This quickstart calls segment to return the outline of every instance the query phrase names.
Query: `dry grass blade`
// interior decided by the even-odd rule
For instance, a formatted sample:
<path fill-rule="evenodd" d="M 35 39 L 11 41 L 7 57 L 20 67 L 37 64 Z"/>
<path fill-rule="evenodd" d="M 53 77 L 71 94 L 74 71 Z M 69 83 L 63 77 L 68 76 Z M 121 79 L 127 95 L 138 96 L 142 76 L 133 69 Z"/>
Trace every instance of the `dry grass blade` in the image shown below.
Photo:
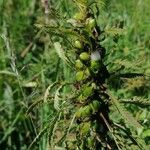
<path fill-rule="evenodd" d="M 41 98 L 38 98 L 40 99 L 31 104 L 26 112 L 26 116 L 27 115 L 32 111 L 34 107 L 38 105 L 40 102 L 41 104 L 43 100 L 42 96 Z"/>
<path fill-rule="evenodd" d="M 58 89 L 56 90 L 54 98 L 54 107 L 58 112 L 60 109 L 59 105 L 60 97 L 60 91 L 63 87 L 65 85 L 60 85 Z"/>
<path fill-rule="evenodd" d="M 59 83 L 57 82 L 52 83 L 54 84 L 49 85 L 44 94 L 44 102 L 48 101 L 47 100 L 47 98 L 49 95 L 50 90 L 56 85 Z"/>

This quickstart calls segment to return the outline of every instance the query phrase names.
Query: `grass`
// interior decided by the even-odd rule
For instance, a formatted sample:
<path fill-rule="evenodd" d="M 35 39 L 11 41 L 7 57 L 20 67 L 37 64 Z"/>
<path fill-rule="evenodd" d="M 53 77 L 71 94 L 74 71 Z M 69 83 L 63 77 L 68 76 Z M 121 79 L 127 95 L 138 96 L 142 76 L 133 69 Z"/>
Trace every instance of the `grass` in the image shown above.
<path fill-rule="evenodd" d="M 45 150 L 47 147 L 47 139 L 51 137 L 48 133 L 52 133 L 51 136 L 53 136 L 52 127 L 48 127 L 50 122 L 55 123 L 56 116 L 56 112 L 53 107 L 53 102 L 49 99 L 43 103 L 43 98 L 46 90 L 53 82 L 62 81 L 72 81 L 74 75 L 71 69 L 64 63 L 60 59 L 54 49 L 52 42 L 48 34 L 42 32 L 38 35 L 39 30 L 33 25 L 37 22 L 41 22 L 44 18 L 43 8 L 41 6 L 41 1 L 33 1 L 24 0 L 24 1 L 8 0 L 10 1 L 2 0 L 0 2 L 0 114 L 2 114 L 0 117 L 0 145 L 1 149 L 26 150 L 32 142 L 33 144 L 33 149 Z M 117 43 L 111 38 L 109 38 L 102 43 L 106 48 L 109 55 L 105 61 L 108 66 L 112 73 L 118 66 L 118 69 L 125 66 L 124 73 L 128 72 L 136 72 L 145 74 L 144 79 L 138 78 L 134 78 L 130 80 L 120 80 L 116 85 L 114 79 L 111 80 L 109 89 L 114 93 L 114 95 L 123 99 L 129 99 L 135 96 L 145 98 L 147 101 L 150 97 L 150 83 L 150 58 L 150 36 L 149 32 L 150 26 L 150 10 L 149 0 L 140 0 L 136 1 L 132 0 L 121 1 L 117 0 L 107 1 L 106 5 L 99 18 L 99 24 L 103 27 L 109 27 L 123 25 L 125 30 L 121 35 Z M 145 141 L 147 145 L 150 145 L 150 133 L 149 124 L 150 117 L 149 112 L 149 108 L 146 109 L 135 106 L 126 105 L 127 109 L 134 114 L 144 127 L 139 133 L 139 134 Z M 54 6 L 59 9 L 59 13 L 63 16 L 68 15 L 72 15 L 74 12 L 74 8 L 72 8 L 67 0 L 55 1 Z M 60 95 L 65 95 L 71 89 L 63 89 Z M 111 116 L 117 121 L 119 118 L 115 112 Z M 26 115 L 27 109 L 30 113 Z M 29 109 L 32 104 L 33 108 Z M 25 52 L 23 56 L 21 54 Z"/>

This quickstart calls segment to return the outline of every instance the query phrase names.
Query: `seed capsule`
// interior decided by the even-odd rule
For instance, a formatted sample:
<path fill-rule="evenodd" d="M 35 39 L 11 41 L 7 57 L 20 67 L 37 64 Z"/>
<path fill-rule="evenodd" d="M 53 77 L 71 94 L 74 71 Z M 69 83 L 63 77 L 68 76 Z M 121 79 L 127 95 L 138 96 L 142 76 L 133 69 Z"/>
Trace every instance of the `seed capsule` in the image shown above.
<path fill-rule="evenodd" d="M 102 68 L 102 64 L 103 65 L 101 61 L 98 61 L 92 60 L 90 66 L 91 71 L 95 73 L 99 73 L 97 72 Z"/>
<path fill-rule="evenodd" d="M 90 18 L 87 19 L 86 22 L 87 29 L 92 30 L 93 30 L 93 29 L 96 25 L 96 20 L 95 19 L 90 17 Z"/>
<path fill-rule="evenodd" d="M 80 130 L 83 135 L 87 134 L 89 132 L 91 124 L 90 122 L 85 122 L 80 125 Z"/>
<path fill-rule="evenodd" d="M 86 105 L 88 106 L 83 107 L 83 110 L 81 114 L 82 117 L 87 117 L 91 115 L 93 110 L 92 109 L 90 105 Z"/>
<path fill-rule="evenodd" d="M 99 110 L 100 106 L 100 105 L 99 101 L 95 100 L 92 102 L 92 107 L 94 112 L 97 112 Z"/>
<path fill-rule="evenodd" d="M 79 109 L 75 114 L 76 118 L 80 118 L 82 116 L 83 108 L 82 107 L 80 108 Z"/>
<path fill-rule="evenodd" d="M 77 69 L 82 69 L 84 66 L 82 62 L 80 62 L 82 61 L 78 59 L 77 61 L 76 59 L 75 66 Z"/>
<path fill-rule="evenodd" d="M 86 77 L 89 77 L 91 74 L 89 69 L 87 68 L 86 67 L 85 73 Z"/>
<path fill-rule="evenodd" d="M 86 61 L 90 59 L 90 55 L 86 52 L 82 52 L 79 57 L 80 57 L 81 60 Z"/>
<path fill-rule="evenodd" d="M 89 70 L 86 69 L 85 71 L 78 71 L 76 74 L 76 79 L 77 81 L 81 81 L 86 79 L 89 78 L 90 74 Z"/>
<path fill-rule="evenodd" d="M 82 81 L 84 78 L 84 72 L 82 71 L 78 71 L 76 74 L 76 80 L 78 81 Z"/>
<path fill-rule="evenodd" d="M 88 147 L 91 147 L 89 148 L 93 147 L 94 143 L 94 142 L 93 138 L 92 140 L 90 136 L 87 140 L 87 143 Z"/>
<path fill-rule="evenodd" d="M 86 97 L 88 97 L 92 95 L 93 91 L 93 90 L 92 86 L 88 86 L 84 87 L 83 91 L 83 95 Z"/>
<path fill-rule="evenodd" d="M 86 18 L 86 14 L 83 13 L 83 12 L 79 12 L 75 14 L 73 18 L 80 21 L 85 19 Z"/>
<path fill-rule="evenodd" d="M 80 49 L 84 48 L 83 47 L 82 43 L 78 40 L 76 40 L 74 45 L 75 45 L 76 48 Z"/>

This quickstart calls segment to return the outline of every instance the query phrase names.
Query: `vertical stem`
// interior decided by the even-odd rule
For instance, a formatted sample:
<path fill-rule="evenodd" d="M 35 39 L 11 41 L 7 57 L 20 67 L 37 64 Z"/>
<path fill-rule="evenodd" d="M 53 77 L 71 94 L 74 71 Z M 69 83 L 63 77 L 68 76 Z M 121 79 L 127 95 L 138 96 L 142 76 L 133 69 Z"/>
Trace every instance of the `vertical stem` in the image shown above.
<path fill-rule="evenodd" d="M 49 8 L 49 4 L 48 0 L 44 0 L 44 4 L 45 12 L 45 23 L 48 24 L 48 16 L 50 11 Z"/>

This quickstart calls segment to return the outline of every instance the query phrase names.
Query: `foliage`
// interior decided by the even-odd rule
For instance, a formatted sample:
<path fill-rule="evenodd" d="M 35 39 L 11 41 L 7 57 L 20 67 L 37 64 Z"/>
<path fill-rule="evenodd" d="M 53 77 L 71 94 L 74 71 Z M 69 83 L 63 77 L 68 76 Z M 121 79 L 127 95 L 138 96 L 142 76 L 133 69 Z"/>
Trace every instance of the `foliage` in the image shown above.
<path fill-rule="evenodd" d="M 109 149 L 149 149 L 150 145 L 149 119 L 149 82 L 150 76 L 149 63 L 149 51 L 150 45 L 148 32 L 150 27 L 148 22 L 150 14 L 149 9 L 148 0 L 139 1 L 98 0 L 94 1 L 80 0 L 71 1 L 65 0 L 52 0 L 49 4 L 49 14 L 44 14 L 44 1 L 28 0 L 21 1 L 11 0 L 7 1 L 3 0 L 0 3 L 0 95 L 0 108 L 1 118 L 0 129 L 0 145 L 1 149 L 38 149 L 42 150 L 49 149 L 72 149 Z M 98 53 L 94 51 L 100 48 L 101 62 L 91 62 L 91 59 L 99 59 Z M 76 75 L 77 81 L 75 80 Z"/>

